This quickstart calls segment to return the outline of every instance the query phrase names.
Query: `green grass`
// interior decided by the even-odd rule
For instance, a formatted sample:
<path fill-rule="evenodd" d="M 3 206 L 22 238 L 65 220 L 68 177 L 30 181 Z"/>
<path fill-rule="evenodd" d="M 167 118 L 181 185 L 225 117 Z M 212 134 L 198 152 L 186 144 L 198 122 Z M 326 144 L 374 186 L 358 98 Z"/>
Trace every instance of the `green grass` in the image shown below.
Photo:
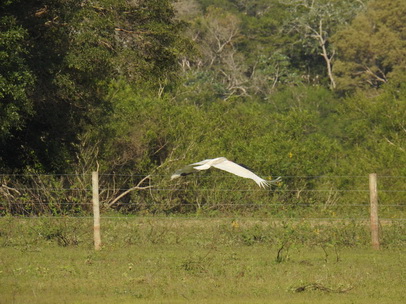
<path fill-rule="evenodd" d="M 384 227 L 383 249 L 379 251 L 370 250 L 367 228 L 353 223 L 329 225 L 309 225 L 305 223 L 269 223 L 265 221 L 221 219 L 165 219 L 143 218 L 102 220 L 102 237 L 104 244 L 102 251 L 96 252 L 92 249 L 91 219 L 30 219 L 0 218 L 0 303 L 341 303 L 404 303 L 406 299 L 404 288 L 406 284 L 406 262 L 405 229 L 403 225 Z"/>

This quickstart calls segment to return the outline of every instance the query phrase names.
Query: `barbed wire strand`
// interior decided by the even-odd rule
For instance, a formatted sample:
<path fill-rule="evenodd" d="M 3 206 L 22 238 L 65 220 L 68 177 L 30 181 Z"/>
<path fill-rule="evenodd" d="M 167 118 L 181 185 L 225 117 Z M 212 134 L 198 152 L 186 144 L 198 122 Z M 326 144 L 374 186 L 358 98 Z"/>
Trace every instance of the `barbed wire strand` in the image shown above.
<path fill-rule="evenodd" d="M 322 203 L 216 203 L 214 204 L 207 204 L 202 206 L 208 207 L 227 206 L 248 206 L 257 207 L 280 206 L 299 206 L 322 207 L 326 207 L 326 204 Z M 46 207 L 54 207 L 60 205 L 74 205 L 78 206 L 85 205 L 92 205 L 92 202 L 85 202 L 81 203 L 75 202 L 61 202 L 55 203 L 33 202 L 22 202 L 20 203 L 10 202 L 7 204 L 18 205 L 43 205 Z M 171 205 L 163 203 L 125 203 L 124 205 L 145 206 L 154 207 L 158 206 L 167 207 L 198 206 L 198 203 L 187 203 L 175 204 Z M 351 204 L 341 205 L 333 204 L 335 205 L 328 204 L 328 208 L 335 207 L 345 208 L 348 207 L 370 207 L 370 203 L 366 203 L 362 204 Z M 406 203 L 394 204 L 382 204 L 382 203 L 378 206 L 383 207 L 401 207 L 406 206 Z"/>
<path fill-rule="evenodd" d="M 368 179 L 368 175 L 282 175 L 273 173 L 274 174 L 265 174 L 262 176 L 279 176 L 282 178 L 364 178 Z M 7 174 L 1 173 L 0 177 L 40 177 L 63 176 L 87 176 L 91 177 L 91 173 L 65 174 L 63 173 L 47 174 L 23 173 Z M 144 177 L 148 176 L 153 177 L 163 177 L 170 178 L 171 174 L 126 174 L 104 173 L 99 173 L 99 177 L 109 176 L 126 177 Z M 195 177 L 200 178 L 218 178 L 231 177 L 227 174 L 218 174 L 206 176 L 200 174 L 196 174 Z M 406 176 L 398 175 L 379 175 L 378 173 L 378 178 L 406 178 Z"/>
<path fill-rule="evenodd" d="M 155 188 L 151 187 L 153 188 L 148 188 L 149 191 L 180 191 L 201 192 L 205 191 L 220 192 L 269 192 L 273 193 L 284 192 L 363 192 L 367 193 L 370 191 L 367 189 L 272 189 L 237 189 L 197 188 Z M 65 191 L 76 191 L 91 192 L 93 189 L 79 188 L 30 188 L 19 187 L 15 188 L 11 188 L 14 190 L 23 191 L 39 191 L 37 192 L 46 191 L 52 192 Z M 133 188 L 99 188 L 99 191 L 127 191 Z M 396 190 L 378 189 L 379 192 L 398 193 L 406 193 L 406 190 L 394 189 Z"/>
<path fill-rule="evenodd" d="M 115 219 L 128 220 L 130 219 L 143 221 L 141 220 L 213 220 L 217 221 L 234 220 L 249 220 L 278 221 L 363 221 L 368 222 L 370 221 L 369 217 L 359 217 L 355 218 L 351 217 L 332 218 L 326 217 L 317 217 L 313 218 L 309 217 L 299 217 L 295 218 L 291 217 L 239 217 L 234 215 L 229 217 L 205 217 L 195 216 L 161 217 L 157 216 L 151 217 L 123 216 L 101 216 L 101 220 Z M 26 216 L 28 217 L 20 216 L 13 216 L 13 219 L 28 220 L 51 219 L 59 220 L 66 219 L 83 219 L 94 220 L 93 216 Z M 380 218 L 379 221 L 406 221 L 406 218 Z"/>

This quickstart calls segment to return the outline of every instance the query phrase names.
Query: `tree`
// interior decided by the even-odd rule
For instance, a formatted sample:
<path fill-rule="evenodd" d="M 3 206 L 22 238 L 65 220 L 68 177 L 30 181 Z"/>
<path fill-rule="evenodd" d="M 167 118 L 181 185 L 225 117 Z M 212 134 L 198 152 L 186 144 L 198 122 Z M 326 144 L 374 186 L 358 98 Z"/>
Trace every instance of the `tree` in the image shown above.
<path fill-rule="evenodd" d="M 244 60 L 236 49 L 235 45 L 240 37 L 240 21 L 237 16 L 220 8 L 209 6 L 204 16 L 197 20 L 192 36 L 198 45 L 201 56 L 201 66 L 205 69 L 212 71 L 218 81 L 224 85 L 226 91 L 226 95 L 230 96 L 235 95 L 247 95 L 246 79 L 243 64 Z"/>
<path fill-rule="evenodd" d="M 332 72 L 333 60 L 335 53 L 334 46 L 330 44 L 330 39 L 337 29 L 351 20 L 363 5 L 361 1 L 354 1 L 348 0 L 344 1 L 338 0 L 282 0 L 281 2 L 285 4 L 291 12 L 291 17 L 285 26 L 285 32 L 298 34 L 297 39 L 301 43 L 305 53 L 312 55 L 316 54 L 323 58 L 326 72 L 329 82 L 330 89 L 335 89 L 336 83 L 334 76 Z"/>
<path fill-rule="evenodd" d="M 354 94 L 342 100 L 342 106 L 340 110 L 342 119 L 340 121 L 341 126 L 343 139 L 343 145 L 348 149 L 348 157 L 354 160 L 348 162 L 346 170 L 351 171 L 352 169 L 350 164 L 356 160 L 360 165 L 353 168 L 358 170 L 362 167 L 371 172 L 377 172 L 383 175 L 403 176 L 406 172 L 405 166 L 400 165 L 406 162 L 406 122 L 404 113 L 406 112 L 406 88 L 404 84 L 400 85 L 388 82 L 372 94 L 368 91 L 358 91 Z M 399 186 L 403 185 L 404 181 L 399 179 Z M 391 180 L 395 183 L 395 179 Z"/>
<path fill-rule="evenodd" d="M 281 32 L 283 26 L 286 19 L 290 18 L 289 13 L 285 6 L 278 1 L 260 0 L 256 1 L 236 0 L 232 1 L 239 9 L 241 21 L 241 30 L 242 36 L 237 45 L 237 50 L 244 55 L 247 68 L 245 73 L 249 79 L 249 87 L 251 95 L 262 96 L 266 99 L 277 90 L 285 86 L 296 85 L 302 81 L 296 68 L 292 65 L 292 61 L 290 55 L 290 47 L 294 42 L 294 37 Z"/>
<path fill-rule="evenodd" d="M 301 81 L 297 73 L 292 68 L 289 58 L 281 52 L 275 51 L 270 56 L 262 55 L 258 56 L 251 72 L 250 79 L 252 87 L 252 91 L 256 94 L 259 93 L 267 97 L 276 90 L 276 88 L 282 85 L 288 85 L 297 84 Z"/>
<path fill-rule="evenodd" d="M 6 16 L 0 17 L 0 115 L 0 144 L 3 145 L 3 141 L 15 130 L 23 128 L 27 118 L 32 114 L 32 104 L 29 98 L 34 80 L 32 72 L 27 63 L 25 56 L 28 52 L 27 37 L 27 31 L 17 24 L 17 20 L 12 16 Z"/>
<path fill-rule="evenodd" d="M 110 100 L 106 98 L 110 82 L 120 78 L 160 94 L 175 85 L 179 70 L 178 59 L 189 46 L 186 40 L 180 34 L 184 23 L 176 19 L 170 1 L 147 0 L 133 1 L 124 1 L 100 0 L 96 1 L 54 0 L 24 1 L 8 1 L 9 5 L 2 5 L 6 19 L 2 17 L 2 28 L 7 27 L 8 31 L 1 34 L 10 38 L 1 40 L 0 48 L 6 48 L 6 61 L 0 63 L 7 72 L 7 83 L 1 78 L 1 82 L 5 83 L 2 93 L 7 99 L 8 105 L 17 105 L 17 98 L 21 109 L 32 109 L 32 115 L 25 119 L 24 126 L 14 113 L 24 113 L 0 108 L 1 113 L 10 113 L 3 122 L 13 123 L 15 127 L 3 142 L 5 148 L 0 153 L 5 167 L 23 170 L 29 168 L 45 171 L 66 171 L 75 161 L 76 148 L 82 134 L 106 122 L 111 107 Z M 11 90 L 12 86 L 19 86 L 19 90 Z M 10 92 L 16 92 L 14 98 Z M 10 52 L 15 47 L 17 52 Z M 11 75 L 17 75 L 14 79 Z"/>
<path fill-rule="evenodd" d="M 399 0 L 392 1 L 388 0 L 372 1 L 368 3 L 366 11 L 359 14 L 350 25 L 338 32 L 334 37 L 334 43 L 338 51 L 338 58 L 333 72 L 337 79 L 339 88 L 343 90 L 353 90 L 356 88 L 377 88 L 391 80 L 399 83 L 404 82 L 406 73 L 406 43 L 405 39 L 406 31 L 406 2 Z"/>

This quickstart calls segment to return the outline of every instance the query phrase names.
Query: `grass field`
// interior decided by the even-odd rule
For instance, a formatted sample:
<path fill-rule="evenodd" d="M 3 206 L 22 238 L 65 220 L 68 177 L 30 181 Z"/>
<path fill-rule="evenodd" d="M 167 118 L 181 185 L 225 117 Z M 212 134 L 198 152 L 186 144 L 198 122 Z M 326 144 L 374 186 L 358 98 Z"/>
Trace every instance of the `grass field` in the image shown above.
<path fill-rule="evenodd" d="M 405 224 L 383 226 L 382 249 L 378 251 L 370 250 L 368 228 L 358 223 L 312 224 L 301 222 L 274 222 L 240 219 L 174 219 L 135 218 L 102 220 L 103 250 L 95 252 L 92 247 L 92 219 L 19 219 L 7 217 L 0 219 L 0 303 L 343 303 L 405 303 L 406 267 Z"/>

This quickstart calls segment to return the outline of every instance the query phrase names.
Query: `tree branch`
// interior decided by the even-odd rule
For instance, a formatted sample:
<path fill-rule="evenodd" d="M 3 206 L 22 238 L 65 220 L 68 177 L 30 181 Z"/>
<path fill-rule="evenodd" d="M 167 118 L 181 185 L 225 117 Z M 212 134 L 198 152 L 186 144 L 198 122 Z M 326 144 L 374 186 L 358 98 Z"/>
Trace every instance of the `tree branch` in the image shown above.
<path fill-rule="evenodd" d="M 107 208 L 109 208 L 113 205 L 123 197 L 129 193 L 135 190 L 141 190 L 151 188 L 154 186 L 143 186 L 145 187 L 140 186 L 145 180 L 150 178 L 150 175 L 148 175 L 144 177 L 136 186 L 129 189 L 124 192 L 117 197 L 111 202 L 107 205 Z"/>
<path fill-rule="evenodd" d="M 8 191 L 7 192 L 7 194 L 6 192 L 6 191 L 3 190 L 3 194 L 4 193 L 10 196 L 13 196 L 10 193 L 10 191 L 12 191 L 18 194 L 19 195 L 21 195 L 21 193 L 16 189 L 8 186 L 4 184 L 3 185 L 2 183 L 1 188 L 3 188 Z"/>
<path fill-rule="evenodd" d="M 367 66 L 365 64 L 364 69 L 365 67 L 365 72 L 376 79 L 378 81 L 384 83 L 388 82 L 387 81 L 386 77 L 382 70 L 381 70 L 378 68 L 381 73 L 383 77 L 383 78 L 379 76 L 375 73 Z"/>

